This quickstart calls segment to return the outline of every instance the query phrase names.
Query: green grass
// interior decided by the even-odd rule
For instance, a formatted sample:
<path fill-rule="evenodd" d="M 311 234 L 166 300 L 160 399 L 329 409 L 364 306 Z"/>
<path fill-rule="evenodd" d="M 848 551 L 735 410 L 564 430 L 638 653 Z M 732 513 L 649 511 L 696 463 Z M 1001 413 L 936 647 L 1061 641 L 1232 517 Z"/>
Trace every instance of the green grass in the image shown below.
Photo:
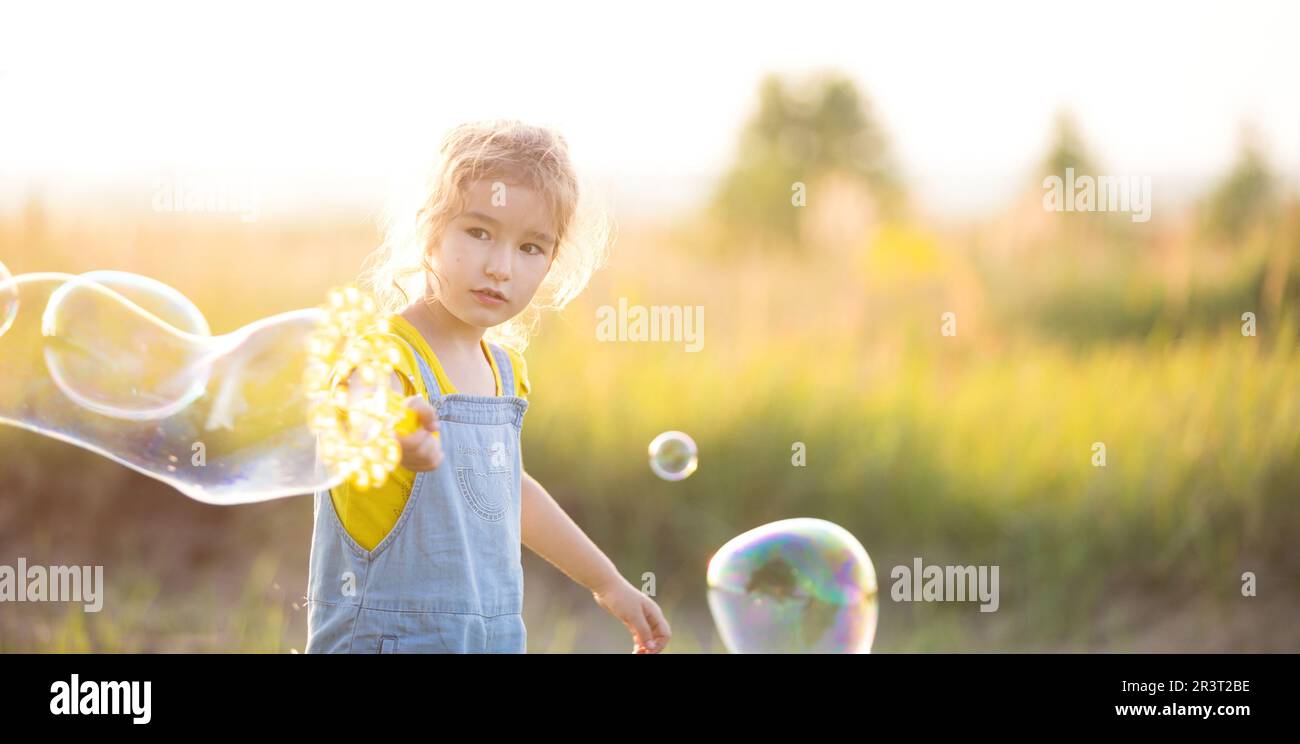
<path fill-rule="evenodd" d="M 527 356 L 535 393 L 524 426 L 525 463 L 634 583 L 654 571 L 660 601 L 676 631 L 673 652 L 721 652 L 705 603 L 705 569 L 713 551 L 738 533 L 773 520 L 807 515 L 838 522 L 856 535 L 874 559 L 882 591 L 877 649 L 882 651 L 1240 649 L 1297 649 L 1293 606 L 1277 598 L 1300 596 L 1300 568 L 1291 545 L 1300 523 L 1300 351 L 1294 277 L 1278 308 L 1263 302 L 1267 255 L 1244 251 L 1227 272 L 1198 272 L 1184 304 L 1169 300 L 1167 278 L 1146 263 L 1100 262 L 1093 273 L 1040 272 L 1016 265 L 964 269 L 957 235 L 937 238 L 941 260 L 908 264 L 898 276 L 873 276 L 858 247 L 812 257 L 704 258 L 673 249 L 660 230 L 626 231 L 611 267 L 562 315 L 546 319 Z M 225 510 L 201 505 L 93 456 L 26 434 L 0 431 L 1 540 L 10 556 L 106 564 L 111 600 L 98 616 L 54 606 L 0 609 L 0 651 L 302 651 L 306 611 L 293 606 L 304 592 L 311 507 L 304 498 Z M 229 239 L 234 247 L 205 273 L 203 260 L 167 253 L 168 232 L 144 232 L 133 258 L 114 254 L 112 232 L 87 245 L 58 234 L 45 239 L 43 255 L 1 256 L 14 270 L 120 268 L 155 275 L 192 295 L 219 331 L 302 305 L 343 280 L 364 254 L 371 233 L 356 224 L 328 239 L 346 247 L 321 268 L 307 258 L 328 230 L 266 226 L 216 228 L 194 250 Z M 554 569 L 529 556 L 526 607 L 530 652 L 626 651 L 631 643 L 625 630 Z M 889 569 L 917 555 L 929 562 L 1001 566 L 1001 610 L 985 616 L 973 606 L 903 605 L 889 600 Z M 705 305 L 706 348 L 692 355 L 679 344 L 599 343 L 594 336 L 596 306 L 630 303 Z M 668 428 L 689 432 L 700 445 L 700 469 L 679 484 L 660 481 L 646 466 L 646 443 Z M 239 255 L 269 251 L 304 271 L 287 277 L 238 275 Z M 1259 337 L 1240 336 L 1241 306 L 1260 308 Z M 962 319 L 955 339 L 939 335 L 939 315 L 956 307 Z M 1262 597 L 1242 600 L 1240 574 L 1258 572 Z M 234 307 L 218 299 L 235 286 L 258 301 Z M 790 464 L 794 442 L 807 445 L 807 467 Z M 1106 444 L 1106 467 L 1092 466 L 1094 441 Z"/>

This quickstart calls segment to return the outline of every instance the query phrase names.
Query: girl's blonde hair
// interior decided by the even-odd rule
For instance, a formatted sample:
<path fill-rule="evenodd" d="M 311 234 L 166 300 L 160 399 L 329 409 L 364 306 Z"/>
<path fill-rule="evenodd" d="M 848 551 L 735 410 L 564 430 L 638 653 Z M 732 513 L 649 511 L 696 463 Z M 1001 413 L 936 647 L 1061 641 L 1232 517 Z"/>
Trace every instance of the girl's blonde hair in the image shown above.
<path fill-rule="evenodd" d="M 366 261 L 359 282 L 374 295 L 382 311 L 395 314 L 427 292 L 437 292 L 426 276 L 438 274 L 428 261 L 429 247 L 441 241 L 448 224 L 465 209 L 465 194 L 476 181 L 487 179 L 524 185 L 541 195 L 556 223 L 557 243 L 551 268 L 527 308 L 510 320 L 486 331 L 485 339 L 524 351 L 543 310 L 561 310 L 584 289 L 593 274 L 606 261 L 614 229 L 605 211 L 583 196 L 563 137 L 550 129 L 507 119 L 458 125 L 447 134 L 416 209 L 409 204 L 393 204 L 383 220 L 384 242 Z"/>

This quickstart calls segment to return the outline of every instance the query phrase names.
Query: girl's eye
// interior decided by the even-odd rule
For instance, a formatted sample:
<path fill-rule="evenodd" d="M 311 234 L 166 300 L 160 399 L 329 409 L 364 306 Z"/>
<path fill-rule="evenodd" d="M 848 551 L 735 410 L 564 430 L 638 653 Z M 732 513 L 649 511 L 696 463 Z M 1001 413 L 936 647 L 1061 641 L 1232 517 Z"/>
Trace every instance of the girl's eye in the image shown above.
<path fill-rule="evenodd" d="M 526 252 L 531 255 L 539 255 L 543 253 L 543 251 L 540 247 L 535 244 L 526 244 L 520 247 Z"/>
<path fill-rule="evenodd" d="M 488 237 L 488 233 L 481 228 L 473 227 L 467 229 L 466 233 L 477 239 L 485 239 Z"/>

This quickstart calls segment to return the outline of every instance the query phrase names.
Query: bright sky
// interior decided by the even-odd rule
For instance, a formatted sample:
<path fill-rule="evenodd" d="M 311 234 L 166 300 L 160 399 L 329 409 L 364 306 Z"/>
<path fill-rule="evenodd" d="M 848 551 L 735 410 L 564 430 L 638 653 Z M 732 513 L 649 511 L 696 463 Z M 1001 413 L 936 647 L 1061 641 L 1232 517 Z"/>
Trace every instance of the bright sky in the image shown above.
<path fill-rule="evenodd" d="M 1276 166 L 1294 184 L 1300 183 L 1300 4 L 1284 2 L 897 3 L 817 2 L 554 3 L 526 2 L 391 4 L 184 3 L 72 5 L 4 0 L 0 17 L 0 209 L 11 210 L 34 191 L 45 197 L 149 204 L 157 179 L 179 171 L 258 185 L 263 213 L 281 208 L 350 204 L 373 208 L 403 179 L 423 170 L 441 132 L 460 120 L 504 115 L 557 126 L 568 137 L 580 167 L 614 192 L 621 213 L 686 206 L 707 192 L 731 151 L 762 74 L 837 68 L 855 77 L 871 98 L 916 194 L 931 211 L 967 211 L 989 205 L 1023 185 L 1043 150 L 1055 111 L 1069 106 L 1109 173 L 1151 175 L 1185 190 L 1228 167 L 1244 120 L 1254 123 Z"/>

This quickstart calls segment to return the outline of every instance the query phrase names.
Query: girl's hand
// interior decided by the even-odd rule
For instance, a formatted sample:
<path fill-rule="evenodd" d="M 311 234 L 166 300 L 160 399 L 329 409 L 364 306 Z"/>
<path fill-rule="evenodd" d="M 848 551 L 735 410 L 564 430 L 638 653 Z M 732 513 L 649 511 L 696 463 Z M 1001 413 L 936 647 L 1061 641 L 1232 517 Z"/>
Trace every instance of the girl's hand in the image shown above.
<path fill-rule="evenodd" d="M 413 433 L 396 437 L 401 449 L 401 466 L 415 472 L 432 470 L 438 467 L 444 458 L 439 432 L 439 424 L 436 409 L 426 400 L 419 395 L 409 397 L 404 404 L 415 412 L 420 426 Z"/>
<path fill-rule="evenodd" d="M 593 592 L 593 596 L 598 605 L 625 624 L 634 638 L 634 654 L 661 653 L 671 637 L 671 630 L 659 607 L 653 600 L 620 577 L 612 586 Z"/>

